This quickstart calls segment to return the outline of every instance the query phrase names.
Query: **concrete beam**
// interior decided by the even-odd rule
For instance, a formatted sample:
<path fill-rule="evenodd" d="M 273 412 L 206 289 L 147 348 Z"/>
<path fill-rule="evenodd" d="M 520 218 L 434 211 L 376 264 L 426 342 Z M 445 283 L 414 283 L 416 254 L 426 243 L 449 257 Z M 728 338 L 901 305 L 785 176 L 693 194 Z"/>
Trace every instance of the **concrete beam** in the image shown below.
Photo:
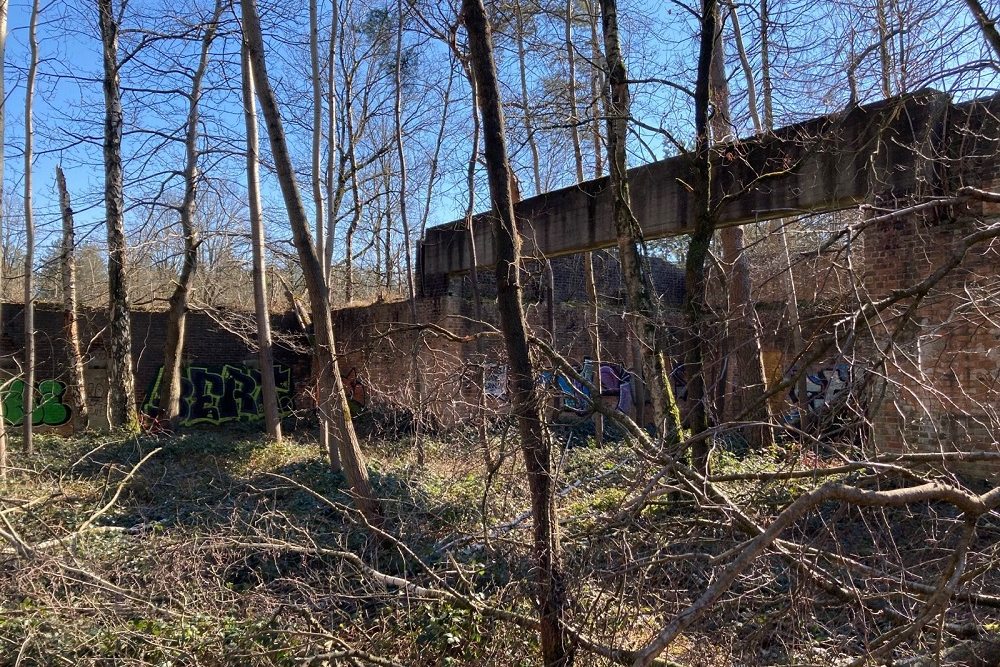
<path fill-rule="evenodd" d="M 950 111 L 955 108 L 946 94 L 928 90 L 857 108 L 843 114 L 818 118 L 777 130 L 767 137 L 729 144 L 718 149 L 713 172 L 714 196 L 720 226 L 736 225 L 811 212 L 840 210 L 871 199 L 873 195 L 895 197 L 936 188 L 940 175 L 928 158 L 938 156 Z M 603 177 L 521 201 L 516 207 L 526 255 L 552 257 L 612 246 L 616 243 L 608 179 Z M 633 209 L 647 239 L 690 233 L 693 218 L 689 190 L 685 184 L 691 177 L 691 157 L 682 155 L 629 170 Z M 437 293 L 450 275 L 471 269 L 468 235 L 461 220 L 428 229 L 418 248 L 418 275 L 425 293 Z M 477 215 L 474 222 L 478 266 L 494 266 L 496 258 L 489 213 Z"/>

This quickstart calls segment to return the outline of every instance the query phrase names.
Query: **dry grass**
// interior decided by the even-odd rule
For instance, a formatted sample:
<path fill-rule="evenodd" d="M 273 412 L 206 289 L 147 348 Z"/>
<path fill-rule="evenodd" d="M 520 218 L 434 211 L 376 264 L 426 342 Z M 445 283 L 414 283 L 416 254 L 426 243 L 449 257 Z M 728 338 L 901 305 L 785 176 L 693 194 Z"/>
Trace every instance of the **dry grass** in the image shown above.
<path fill-rule="evenodd" d="M 529 521 L 524 519 L 528 494 L 517 450 L 508 442 L 500 468 L 489 476 L 474 437 L 460 433 L 426 442 L 427 464 L 414 466 L 411 440 L 367 442 L 373 481 L 387 508 L 386 538 L 379 539 L 358 522 L 340 476 L 331 474 L 307 434 L 278 446 L 253 433 L 192 432 L 169 440 L 44 439 L 37 459 L 22 462 L 2 493 L 3 529 L 31 548 L 19 554 L 7 548 L 0 576 L 0 665 L 281 665 L 304 664 L 537 665 L 535 632 L 470 609 L 467 602 L 532 617 Z M 918 601 L 894 594 L 889 572 L 930 580 L 947 558 L 957 519 L 953 511 L 931 506 L 899 512 L 828 509 L 797 524 L 788 538 L 858 559 L 885 574 L 853 582 L 864 605 L 852 610 L 832 600 L 786 558 L 773 553 L 759 559 L 701 622 L 672 644 L 665 657 L 684 665 L 833 664 L 839 657 L 863 655 L 866 638 L 893 625 L 887 610 L 906 610 Z M 662 499 L 624 523 L 607 520 L 653 471 L 625 445 L 568 450 L 562 464 L 560 506 L 574 624 L 611 646 L 637 647 L 699 594 L 746 538 L 720 508 L 698 507 L 686 497 Z M 792 483 L 735 482 L 725 487 L 741 505 L 769 515 L 813 484 L 809 480 Z M 998 594 L 993 555 L 1000 531 L 992 518 L 979 529 L 966 591 Z M 947 623 L 967 625 L 989 635 L 997 620 L 995 610 L 966 603 L 953 606 Z M 719 471 L 775 470 L 787 464 L 763 455 L 740 461 L 722 456 L 715 464 Z M 448 587 L 457 597 L 439 597 L 386 584 L 385 576 L 403 578 L 435 592 Z M 117 500 L 80 535 L 79 529 L 118 493 Z M 607 660 L 582 652 L 578 664 L 605 665 Z M 926 640 L 918 637 L 906 650 L 919 653 Z M 887 601 L 879 615 L 873 600 Z"/>

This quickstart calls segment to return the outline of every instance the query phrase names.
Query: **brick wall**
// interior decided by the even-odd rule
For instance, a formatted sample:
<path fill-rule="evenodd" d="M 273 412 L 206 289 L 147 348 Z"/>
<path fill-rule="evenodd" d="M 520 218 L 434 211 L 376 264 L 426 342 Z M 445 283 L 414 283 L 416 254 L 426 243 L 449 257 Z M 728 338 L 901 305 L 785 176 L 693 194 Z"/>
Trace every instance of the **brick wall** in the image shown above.
<path fill-rule="evenodd" d="M 228 330 L 211 317 L 203 313 L 191 312 L 187 319 L 187 337 L 184 353 L 185 365 L 210 365 L 254 363 L 256 352 L 243 336 Z M 92 427 L 99 428 L 107 427 L 107 356 L 104 346 L 104 334 L 107 324 L 106 312 L 102 310 L 83 310 L 80 315 L 80 336 L 84 354 L 85 372 Z M 142 406 L 162 364 L 167 313 L 138 311 L 132 313 L 132 349 L 138 405 Z M 63 313 L 56 305 L 38 304 L 35 310 L 36 336 L 36 381 L 51 380 L 67 381 L 68 358 L 63 329 Z M 8 376 L 18 373 L 23 364 L 24 333 L 22 304 L 4 304 L 0 327 L 0 372 Z M 296 386 L 308 381 L 308 360 L 288 347 L 277 345 L 275 349 L 275 361 L 293 369 Z M 272 324 L 276 331 L 289 333 L 289 323 L 284 316 L 274 316 Z"/>
<path fill-rule="evenodd" d="M 947 451 L 997 449 L 1000 430 L 1000 287 L 998 280 L 1000 251 L 995 242 L 973 246 L 960 266 L 929 290 L 913 313 L 906 312 L 914 300 L 908 299 L 871 323 L 872 341 L 884 350 L 894 336 L 893 350 L 884 369 L 885 401 L 876 418 L 876 435 L 882 447 L 893 450 Z M 996 216 L 997 212 L 980 206 L 976 210 L 960 211 L 958 216 L 910 218 L 878 226 L 867 233 L 867 284 L 872 299 L 884 298 L 896 290 L 918 284 L 952 257 L 963 238 L 979 226 L 977 216 Z M 870 364 L 880 359 L 873 355 Z"/>

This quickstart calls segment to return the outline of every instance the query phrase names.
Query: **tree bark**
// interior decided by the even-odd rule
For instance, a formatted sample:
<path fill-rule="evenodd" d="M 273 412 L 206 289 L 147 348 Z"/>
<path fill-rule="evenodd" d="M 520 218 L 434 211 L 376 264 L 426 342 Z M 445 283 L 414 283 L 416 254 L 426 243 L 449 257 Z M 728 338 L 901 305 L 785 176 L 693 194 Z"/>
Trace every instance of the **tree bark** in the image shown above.
<path fill-rule="evenodd" d="M 245 43 L 241 48 L 242 84 L 242 96 L 247 144 L 246 159 L 248 198 L 252 239 L 254 295 L 258 342 L 258 355 L 262 384 L 262 395 L 266 432 L 271 439 L 281 442 L 282 437 L 281 424 L 274 370 L 273 353 L 266 283 L 265 236 L 260 195 L 259 170 L 259 145 L 255 95 L 251 65 Z"/>
<path fill-rule="evenodd" d="M 370 522 L 381 522 L 380 508 L 370 485 L 367 468 L 351 420 L 350 412 L 339 369 L 328 293 L 322 267 L 309 233 L 308 219 L 299 193 L 276 99 L 270 84 L 265 61 L 263 40 L 255 0 L 244 0 L 241 4 L 244 33 L 259 101 L 266 122 L 273 159 L 311 303 L 316 355 L 321 361 L 318 405 L 320 420 L 330 422 L 345 474 L 359 509 Z"/>
<path fill-rule="evenodd" d="M 311 180 L 314 204 L 316 252 L 321 261 L 325 258 L 324 198 L 321 173 L 322 121 L 322 113 L 323 107 L 321 73 L 318 44 L 319 34 L 318 11 L 318 0 L 309 0 L 310 40 L 310 62 L 311 66 L 313 123 L 312 127 Z"/>
<path fill-rule="evenodd" d="M 324 226 L 324 196 L 320 173 L 321 165 L 322 125 L 322 100 L 321 71 L 319 56 L 319 45 L 318 0 L 309 0 L 310 36 L 310 54 L 313 100 L 313 110 L 311 180 L 314 205 L 316 252 L 323 266 L 323 275 L 328 294 L 330 275 L 329 267 L 332 259 L 328 262 Z M 321 420 L 319 427 L 319 439 L 321 449 L 330 455 L 331 469 L 340 470 L 339 454 L 333 456 L 336 449 L 331 443 L 331 435 L 327 422 Z M 314 375 L 322 372 L 322 362 L 314 353 Z M 328 71 L 333 72 L 334 63 L 332 58 L 334 34 L 331 34 L 331 57 Z M 332 169 L 328 175 L 328 186 L 332 186 Z M 331 107 L 331 118 L 335 110 Z M 330 139 L 335 143 L 335 137 Z"/>
<path fill-rule="evenodd" d="M 26 246 L 24 265 L 24 364 L 23 419 L 22 427 L 24 447 L 29 456 L 34 453 L 33 426 L 35 371 L 34 302 L 33 288 L 35 237 L 33 214 L 32 183 L 33 137 L 33 102 L 38 60 L 37 26 L 39 9 L 39 0 L 33 0 L 29 26 L 30 61 L 26 85 L 25 100 L 25 122 L 23 194 Z"/>
<path fill-rule="evenodd" d="M 159 415 L 175 427 L 180 416 L 181 378 L 187 314 L 190 291 L 198 265 L 199 236 L 195 221 L 198 183 L 200 176 L 198 164 L 199 160 L 198 139 L 199 107 L 202 91 L 202 84 L 209 60 L 209 50 L 215 35 L 222 8 L 221 0 L 217 0 L 210 24 L 205 27 L 198 66 L 193 76 L 186 125 L 185 143 L 184 196 L 179 210 L 184 246 L 182 266 L 170 299 L 165 335 L 163 371 L 164 384 L 160 394 Z"/>
<path fill-rule="evenodd" d="M 124 226 L 124 179 L 121 153 L 123 124 L 123 112 L 121 103 L 118 55 L 118 26 L 111 0 L 97 0 L 102 47 L 104 75 L 102 83 L 105 102 L 105 120 L 103 148 L 105 175 L 105 199 L 108 251 L 109 326 L 106 334 L 109 370 L 109 421 L 112 428 L 136 431 L 138 427 L 132 359 L 132 347 L 127 270 L 127 256 Z"/>
<path fill-rule="evenodd" d="M 685 367 L 688 397 L 688 411 L 686 421 L 693 434 L 700 434 L 708 429 L 707 395 L 704 374 L 704 325 L 706 290 L 705 267 L 715 227 L 711 206 L 711 165 L 710 158 L 711 140 L 709 122 L 711 64 L 714 49 L 718 7 L 715 0 L 703 0 L 695 98 L 695 149 L 692 155 L 692 188 L 694 215 L 694 229 L 690 237 L 685 264 Z M 708 472 L 708 446 L 702 438 L 692 449 L 692 461 L 695 467 L 704 473 Z"/>
<path fill-rule="evenodd" d="M 61 166 L 56 166 L 56 177 L 59 194 L 63 229 L 62 254 L 61 260 L 64 314 L 64 334 L 66 341 L 69 359 L 69 380 L 66 397 L 73 414 L 74 433 L 81 433 L 89 427 L 89 419 L 83 359 L 79 334 L 75 255 L 75 236 L 74 215 L 66 182 Z"/>
<path fill-rule="evenodd" d="M 8 458 L 7 453 L 7 437 L 6 418 L 3 401 L 0 401 L 0 480 L 5 481 L 7 477 Z M 8 0 L 0 0 L 0 63 L 5 62 L 8 14 Z M 0 239 L 4 238 L 5 217 L 3 177 L 4 173 L 4 165 L 3 150 L 0 150 Z M 3 304 L 4 268 L 5 259 L 0 249 L 0 323 L 3 322 L 2 310 Z M 0 103 L 0 147 L 4 146 L 5 130 L 5 103 Z M 0 69 L 0 101 L 5 100 L 5 78 L 2 66 Z M 0 375 L 0 391 L 6 388 L 7 378 Z M 0 356 L 5 352 L 2 348 L 2 342 L 0 342 Z"/>
<path fill-rule="evenodd" d="M 539 623 L 543 663 L 550 667 L 571 665 L 575 653 L 564 628 L 567 609 L 555 499 L 555 485 L 550 451 L 542 419 L 542 397 L 537 388 L 529 351 L 526 323 L 522 303 L 520 240 L 513 209 L 512 174 L 507 152 L 505 129 L 491 35 L 482 0 L 463 0 L 462 9 L 477 87 L 478 105 L 482 115 L 484 144 L 489 186 L 493 204 L 494 232 L 497 250 L 496 276 L 499 317 L 506 350 L 513 409 L 517 419 L 531 496 L 533 524 L 533 545 L 538 577 Z"/>
<path fill-rule="evenodd" d="M 610 97 L 607 110 L 608 124 L 608 163 L 619 258 L 627 290 L 629 309 L 635 314 L 638 324 L 643 370 L 651 395 L 657 429 L 668 439 L 679 438 L 681 425 L 680 414 L 669 380 L 670 372 L 668 358 L 657 334 L 659 326 L 650 277 L 642 268 L 639 247 L 642 242 L 642 233 L 631 207 L 626 161 L 626 139 L 630 108 L 630 101 L 625 63 L 621 53 L 616 0 L 601 0 L 605 53 L 609 75 Z"/>

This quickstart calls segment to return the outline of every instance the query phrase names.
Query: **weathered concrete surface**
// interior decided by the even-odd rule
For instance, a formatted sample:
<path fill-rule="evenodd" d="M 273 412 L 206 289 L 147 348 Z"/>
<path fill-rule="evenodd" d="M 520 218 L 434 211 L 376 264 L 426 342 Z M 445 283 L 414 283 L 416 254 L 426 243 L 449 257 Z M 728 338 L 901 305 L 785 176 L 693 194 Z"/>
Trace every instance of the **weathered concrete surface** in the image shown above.
<path fill-rule="evenodd" d="M 836 115 L 818 118 L 778 130 L 766 138 L 732 143 L 720 150 L 713 173 L 719 225 L 735 225 L 797 214 L 843 209 L 877 197 L 904 197 L 913 193 L 936 194 L 944 172 L 941 165 L 963 155 L 977 153 L 976 124 L 999 108 L 998 97 L 955 106 L 946 94 L 934 91 L 921 91 Z M 551 257 L 611 246 L 615 243 L 608 179 L 604 177 L 521 201 L 516 207 L 527 255 Z M 629 170 L 634 211 L 647 239 L 687 233 L 691 228 L 692 215 L 689 190 L 685 183 L 691 172 L 690 157 L 682 155 Z M 418 247 L 419 282 L 424 294 L 437 294 L 446 283 L 446 276 L 471 268 L 468 236 L 462 220 L 429 229 Z M 489 214 L 477 215 L 475 227 L 478 265 L 491 266 L 496 260 Z M 994 162 L 992 150 L 986 159 Z"/>

